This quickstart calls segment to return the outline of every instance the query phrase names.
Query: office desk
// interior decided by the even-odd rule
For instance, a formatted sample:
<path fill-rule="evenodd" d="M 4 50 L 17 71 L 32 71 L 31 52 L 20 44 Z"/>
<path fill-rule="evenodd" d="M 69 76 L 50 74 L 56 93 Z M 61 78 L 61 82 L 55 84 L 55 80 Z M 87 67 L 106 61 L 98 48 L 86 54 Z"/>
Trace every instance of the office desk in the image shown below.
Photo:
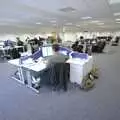
<path fill-rule="evenodd" d="M 21 64 L 19 63 L 19 59 L 14 59 L 16 60 L 12 60 L 8 61 L 9 63 L 15 66 L 17 66 L 18 70 L 19 74 L 20 72 L 19 77 L 21 79 L 18 79 L 14 77 L 11 77 L 14 79 L 18 81 L 23 84 L 25 84 L 25 76 L 23 72 L 25 71 L 23 70 L 27 71 L 25 72 L 27 79 L 27 84 L 26 85 L 33 90 L 38 93 L 39 91 L 32 87 L 32 80 L 31 71 L 39 72 L 44 70 L 46 67 L 46 63 L 45 62 L 41 60 L 36 63 L 37 62 L 32 61 L 28 63 L 27 62 L 23 64 Z"/>
<path fill-rule="evenodd" d="M 6 50 L 8 54 L 9 49 L 10 50 L 16 49 L 19 50 L 17 49 L 22 48 L 24 52 L 24 46 L 16 46 L 12 47 L 9 46 L 5 47 L 0 47 L 0 49 L 3 53 L 3 56 L 6 56 Z"/>
<path fill-rule="evenodd" d="M 89 56 L 87 60 L 82 59 L 82 60 L 77 58 L 76 60 L 76 58 L 72 58 L 67 61 L 67 63 L 71 64 L 70 65 L 70 80 L 72 83 L 76 83 L 80 85 L 81 85 L 83 78 L 92 70 L 93 64 L 93 57 L 91 56 Z"/>
<path fill-rule="evenodd" d="M 16 48 L 16 49 L 23 48 L 23 52 L 24 50 L 24 46 L 16 46 L 12 47 L 9 46 L 5 47 L 0 47 L 0 50 L 6 51 L 4 50 L 10 50 Z"/>

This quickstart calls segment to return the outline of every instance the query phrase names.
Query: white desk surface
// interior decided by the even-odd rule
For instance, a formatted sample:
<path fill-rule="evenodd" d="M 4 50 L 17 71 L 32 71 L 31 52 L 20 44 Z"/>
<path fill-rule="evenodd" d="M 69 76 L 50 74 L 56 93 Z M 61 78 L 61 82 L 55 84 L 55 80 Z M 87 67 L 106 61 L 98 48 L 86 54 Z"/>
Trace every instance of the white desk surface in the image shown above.
<path fill-rule="evenodd" d="M 16 48 L 16 49 L 25 47 L 23 46 L 16 46 L 12 47 L 8 46 L 9 47 L 0 47 L 0 50 L 8 50 Z"/>
<path fill-rule="evenodd" d="M 92 56 L 89 56 L 87 60 L 83 59 L 75 58 L 71 58 L 66 61 L 66 63 L 76 64 L 83 65 L 87 62 L 89 62 L 90 59 L 92 59 Z"/>
<path fill-rule="evenodd" d="M 40 60 L 40 61 L 37 62 L 37 63 L 31 60 L 29 60 L 29 63 L 27 59 L 23 64 L 19 64 L 19 59 L 14 59 L 16 60 L 11 60 L 7 62 L 9 63 L 16 66 L 21 67 L 19 66 L 26 68 L 37 72 L 41 71 L 47 67 L 45 62 Z M 92 56 L 89 56 L 87 60 L 73 59 L 75 58 L 67 60 L 66 64 L 67 63 L 74 64 L 78 64 L 82 66 L 88 62 L 89 62 L 90 59 L 92 59 Z"/>
<path fill-rule="evenodd" d="M 28 65 L 26 65 L 26 64 L 22 66 L 26 68 L 34 71 L 37 72 L 44 70 L 47 66 L 46 64 L 42 62 L 37 62 L 39 63 L 35 63 Z"/>
<path fill-rule="evenodd" d="M 8 63 L 9 63 L 16 66 L 21 66 L 19 63 L 19 59 L 15 59 L 13 60 L 9 60 Z"/>
<path fill-rule="evenodd" d="M 12 49 L 14 48 L 7 46 L 9 47 L 1 47 L 0 50 L 7 50 Z"/>
<path fill-rule="evenodd" d="M 19 64 L 19 59 L 14 59 L 16 60 L 11 60 L 7 62 L 9 63 L 16 66 L 21 67 L 19 66 L 26 68 L 30 70 L 34 70 L 33 71 L 37 72 L 41 71 L 47 67 L 46 65 L 47 64 L 42 61 L 38 61 L 37 63 L 33 62 L 26 62 L 26 65 L 25 63 L 21 64 Z"/>
<path fill-rule="evenodd" d="M 5 47 L 0 47 L 0 50 L 7 50 L 15 48 L 19 49 L 17 48 L 23 48 L 25 46 L 16 46 L 12 47 L 9 46 Z"/>
<path fill-rule="evenodd" d="M 12 48 L 23 48 L 25 46 L 15 46 Z"/>
<path fill-rule="evenodd" d="M 23 56 L 31 56 L 33 54 L 30 52 L 21 52 L 20 55 Z"/>

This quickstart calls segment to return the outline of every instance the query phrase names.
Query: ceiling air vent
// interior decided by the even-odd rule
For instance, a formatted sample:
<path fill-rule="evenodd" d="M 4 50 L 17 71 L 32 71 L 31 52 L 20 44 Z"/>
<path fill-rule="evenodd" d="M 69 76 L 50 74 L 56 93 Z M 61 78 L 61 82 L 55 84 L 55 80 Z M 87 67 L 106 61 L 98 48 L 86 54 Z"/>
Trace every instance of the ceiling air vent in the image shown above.
<path fill-rule="evenodd" d="M 77 10 L 71 7 L 66 7 L 64 8 L 59 9 L 59 11 L 64 12 L 75 12 Z"/>

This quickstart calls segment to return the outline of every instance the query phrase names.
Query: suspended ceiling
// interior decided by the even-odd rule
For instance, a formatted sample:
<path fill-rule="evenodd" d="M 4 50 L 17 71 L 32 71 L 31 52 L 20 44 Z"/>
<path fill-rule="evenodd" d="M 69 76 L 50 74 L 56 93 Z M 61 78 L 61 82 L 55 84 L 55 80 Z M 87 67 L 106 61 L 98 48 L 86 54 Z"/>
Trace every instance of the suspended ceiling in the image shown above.
<path fill-rule="evenodd" d="M 0 33 L 11 32 L 35 32 L 44 31 L 42 32 L 53 30 L 62 30 L 64 27 L 64 30 L 77 31 L 119 31 L 120 29 L 120 0 L 4 0 L 0 0 Z"/>

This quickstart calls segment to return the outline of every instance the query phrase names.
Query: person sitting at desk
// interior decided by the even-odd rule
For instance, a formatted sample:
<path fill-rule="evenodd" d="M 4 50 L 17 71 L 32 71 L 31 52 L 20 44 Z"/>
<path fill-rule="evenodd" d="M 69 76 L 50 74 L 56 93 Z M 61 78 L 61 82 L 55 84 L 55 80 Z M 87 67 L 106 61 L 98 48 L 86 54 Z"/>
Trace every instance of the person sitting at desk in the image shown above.
<path fill-rule="evenodd" d="M 17 39 L 17 46 L 23 46 L 24 44 L 20 39 L 19 37 L 15 38 Z"/>
<path fill-rule="evenodd" d="M 77 51 L 77 48 L 79 44 L 79 41 L 76 41 L 72 46 L 73 51 Z"/>
<path fill-rule="evenodd" d="M 24 42 L 19 39 L 21 38 L 17 37 L 16 40 L 17 38 L 17 46 L 24 46 Z M 22 49 L 24 48 L 18 48 L 18 53 L 21 52 L 25 51 Z M 18 56 L 19 56 L 19 55 L 18 54 Z"/>

